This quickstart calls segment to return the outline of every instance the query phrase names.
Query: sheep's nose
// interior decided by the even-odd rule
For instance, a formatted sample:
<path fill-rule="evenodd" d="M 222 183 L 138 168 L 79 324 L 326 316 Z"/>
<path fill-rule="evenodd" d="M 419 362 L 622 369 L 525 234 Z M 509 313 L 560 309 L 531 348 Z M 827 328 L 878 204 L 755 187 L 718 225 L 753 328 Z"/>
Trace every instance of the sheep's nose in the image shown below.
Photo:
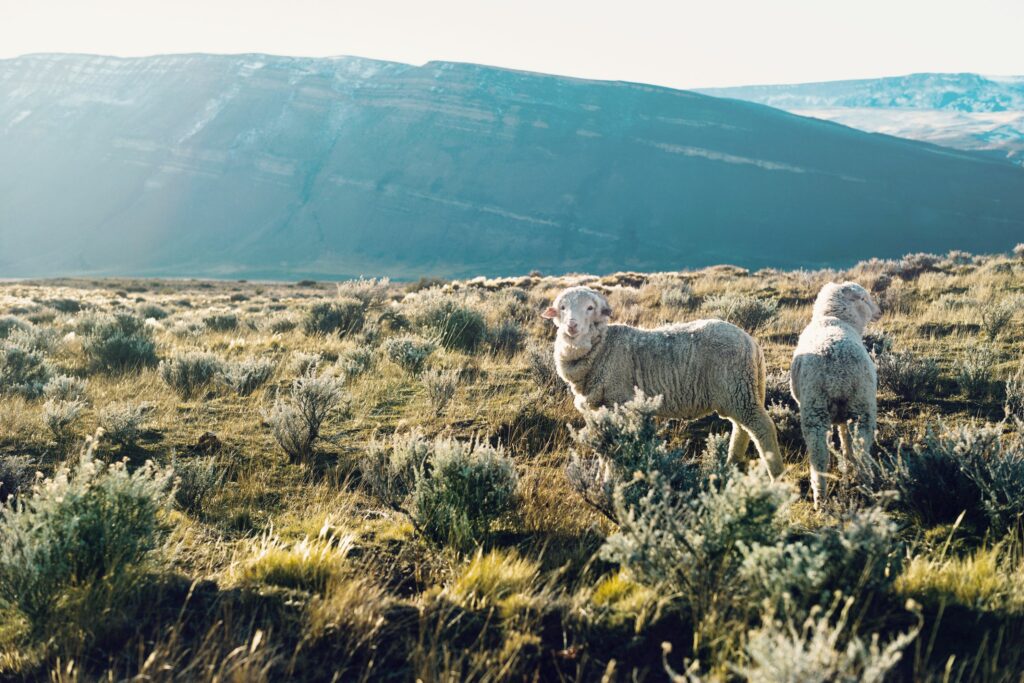
<path fill-rule="evenodd" d="M 577 331 L 578 327 L 578 323 L 574 320 L 570 320 L 567 324 L 567 327 L 569 331 L 573 332 Z"/>

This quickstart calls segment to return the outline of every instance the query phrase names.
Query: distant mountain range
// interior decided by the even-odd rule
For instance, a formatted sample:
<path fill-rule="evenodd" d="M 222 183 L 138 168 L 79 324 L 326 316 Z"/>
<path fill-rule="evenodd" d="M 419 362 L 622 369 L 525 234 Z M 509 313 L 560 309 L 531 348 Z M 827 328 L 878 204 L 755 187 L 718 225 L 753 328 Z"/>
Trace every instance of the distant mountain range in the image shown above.
<path fill-rule="evenodd" d="M 925 73 L 898 77 L 787 85 L 769 85 L 699 90 L 706 94 L 755 102 L 807 116 L 833 121 L 864 130 L 931 142 L 960 149 L 984 152 L 1024 165 L 1024 76 L 988 77 L 970 73 Z"/>
<path fill-rule="evenodd" d="M 1024 236 L 1024 170 L 1003 161 L 857 130 L 745 102 L 632 83 L 590 81 L 457 63 L 415 66 L 353 58 L 313 59 L 248 55 L 183 55 L 130 59 L 76 55 L 33 55 L 0 61 L 0 277 L 87 274 L 247 277 L 251 278 L 508 274 L 538 269 L 547 272 L 675 269 L 724 262 L 754 267 L 844 265 L 869 256 L 897 256 L 911 251 L 1006 250 Z"/>

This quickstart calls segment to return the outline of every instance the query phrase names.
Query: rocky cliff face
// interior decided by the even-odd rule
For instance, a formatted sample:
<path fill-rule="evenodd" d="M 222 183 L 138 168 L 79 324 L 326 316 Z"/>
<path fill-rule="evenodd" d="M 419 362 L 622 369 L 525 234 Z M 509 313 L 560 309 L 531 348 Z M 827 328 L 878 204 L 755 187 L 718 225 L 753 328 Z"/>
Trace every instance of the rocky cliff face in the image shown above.
<path fill-rule="evenodd" d="M 752 104 L 630 83 L 587 81 L 462 64 L 430 63 L 421 67 L 351 58 L 328 59 L 195 55 L 126 59 L 71 55 L 38 55 L 0 61 L 0 276 L 106 273 L 262 277 L 508 273 L 532 270 L 670 269 L 726 261 L 752 266 L 840 264 L 868 256 L 953 248 L 1005 250 L 1024 235 L 1024 171 L 1008 164 L 811 120 Z"/>

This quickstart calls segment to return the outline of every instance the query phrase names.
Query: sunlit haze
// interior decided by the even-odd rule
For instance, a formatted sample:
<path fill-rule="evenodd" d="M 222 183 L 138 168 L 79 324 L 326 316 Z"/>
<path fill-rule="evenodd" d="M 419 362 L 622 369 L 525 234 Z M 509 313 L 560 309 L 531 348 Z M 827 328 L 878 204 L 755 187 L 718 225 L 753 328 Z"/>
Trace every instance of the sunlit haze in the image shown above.
<path fill-rule="evenodd" d="M 1024 74 L 1024 51 L 1020 46 L 1020 27 L 1024 25 L 1024 3 L 1014 0 L 977 0 L 971 3 L 923 0 L 836 2 L 801 0 L 699 2 L 639 0 L 632 2 L 599 3 L 576 0 L 377 0 L 364 2 L 313 0 L 282 2 L 227 0 L 180 0 L 174 3 L 139 0 L 4 0 L 0 5 L 0 58 L 38 52 L 77 52 L 129 56 L 186 52 L 236 53 L 249 52 L 310 56 L 353 55 L 419 64 L 433 60 L 463 61 L 582 77 L 639 81 L 677 87 L 697 87 L 842 79 L 932 71 Z"/>

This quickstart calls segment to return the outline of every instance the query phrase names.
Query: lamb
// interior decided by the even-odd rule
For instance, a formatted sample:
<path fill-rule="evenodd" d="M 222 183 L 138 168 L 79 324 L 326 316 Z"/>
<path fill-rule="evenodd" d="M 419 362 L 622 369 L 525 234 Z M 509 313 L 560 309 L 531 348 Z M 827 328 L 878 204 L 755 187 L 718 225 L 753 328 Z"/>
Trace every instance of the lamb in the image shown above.
<path fill-rule="evenodd" d="M 841 449 L 845 458 L 852 457 L 852 441 L 848 423 L 854 420 L 858 437 L 868 453 L 873 445 L 877 415 L 877 379 L 876 368 L 861 339 L 866 325 L 881 316 L 881 310 L 862 286 L 854 282 L 825 284 L 815 302 L 811 321 L 800 336 L 791 367 L 791 392 L 799 406 L 802 431 L 808 451 L 814 502 L 817 507 L 826 494 L 830 454 L 828 444 L 833 425 L 838 425 Z"/>
<path fill-rule="evenodd" d="M 740 464 L 752 438 L 772 480 L 783 472 L 775 427 L 765 409 L 766 375 L 763 353 L 754 339 L 742 329 L 721 320 L 701 320 L 651 329 L 641 329 L 621 324 L 608 324 L 613 311 L 605 297 L 589 287 L 577 286 L 563 290 L 541 316 L 554 322 L 558 329 L 554 352 L 557 373 L 572 388 L 576 408 L 581 411 L 631 401 L 636 387 L 649 395 L 662 395 L 661 416 L 688 419 L 700 418 L 714 412 L 732 422 L 729 456 L 732 461 Z"/>

